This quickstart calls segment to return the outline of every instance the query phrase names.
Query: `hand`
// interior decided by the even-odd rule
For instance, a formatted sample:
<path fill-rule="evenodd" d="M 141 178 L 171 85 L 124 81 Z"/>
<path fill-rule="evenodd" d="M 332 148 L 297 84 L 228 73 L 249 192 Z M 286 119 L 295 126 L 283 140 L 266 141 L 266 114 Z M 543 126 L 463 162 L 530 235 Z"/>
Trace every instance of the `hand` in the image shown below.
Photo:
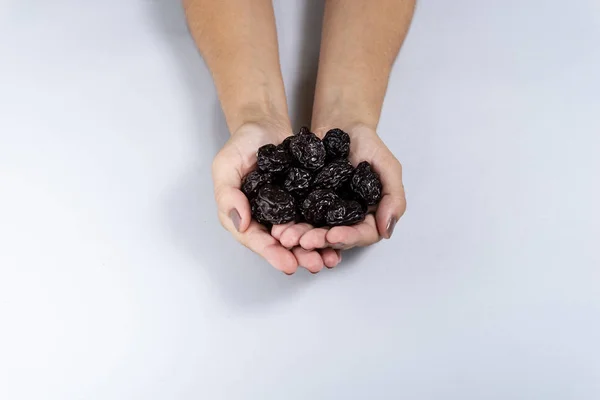
<path fill-rule="evenodd" d="M 242 178 L 256 167 L 256 151 L 260 146 L 270 143 L 279 143 L 291 134 L 292 130 L 273 123 L 255 123 L 242 125 L 232 136 L 215 158 L 213 164 L 213 175 L 215 198 L 217 203 L 219 220 L 224 227 L 241 243 L 264 258 L 275 268 L 287 274 L 293 274 L 300 265 L 315 273 L 321 270 L 324 265 L 336 265 L 340 259 L 338 253 L 331 249 L 326 249 L 321 252 L 313 251 L 308 251 L 300 247 L 292 246 L 286 248 L 262 225 L 251 219 L 250 203 L 240 189 Z"/>
<path fill-rule="evenodd" d="M 375 215 L 369 213 L 363 222 L 353 226 L 344 226 L 329 228 L 315 228 L 307 224 L 296 224 L 292 230 L 273 226 L 272 235 L 280 239 L 281 243 L 287 246 L 300 246 L 306 250 L 311 250 L 329 247 L 337 249 L 346 249 L 371 245 L 384 238 L 389 239 L 392 234 L 396 223 L 403 214 L 406 207 L 404 188 L 402 182 L 402 168 L 400 163 L 378 136 L 374 130 L 363 125 L 357 125 L 345 129 L 351 137 L 351 151 L 349 159 L 354 166 L 363 161 L 368 161 L 379 175 L 383 185 L 383 196 L 377 208 Z M 319 130 L 315 132 L 322 137 L 327 130 Z"/>

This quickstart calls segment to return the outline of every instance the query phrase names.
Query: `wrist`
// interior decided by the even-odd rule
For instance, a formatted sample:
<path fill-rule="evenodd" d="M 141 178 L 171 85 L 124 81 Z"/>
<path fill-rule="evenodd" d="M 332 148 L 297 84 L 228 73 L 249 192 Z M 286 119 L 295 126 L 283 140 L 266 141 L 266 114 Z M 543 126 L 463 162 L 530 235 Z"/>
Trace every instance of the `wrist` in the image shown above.
<path fill-rule="evenodd" d="M 318 85 L 316 92 L 313 110 L 312 121 L 312 127 L 317 131 L 327 130 L 333 128 L 339 128 L 345 130 L 349 130 L 356 126 L 365 126 L 375 131 L 379 121 L 383 99 L 378 96 L 373 96 L 359 88 L 353 87 L 355 85 L 350 84 L 346 85 L 330 85 L 324 86 Z"/>
<path fill-rule="evenodd" d="M 233 89 L 231 95 L 226 95 L 221 96 L 221 102 L 229 130 L 233 134 L 239 130 L 242 126 L 255 124 L 268 127 L 278 131 L 287 131 L 291 132 L 291 126 L 288 115 L 287 105 L 283 91 L 276 88 L 271 88 L 266 85 L 259 85 L 252 88 L 248 87 L 243 89 L 238 88 L 236 96 Z"/>
<path fill-rule="evenodd" d="M 265 108 L 261 105 L 249 104 L 242 108 L 232 124 L 228 121 L 230 128 L 231 135 L 235 136 L 241 133 L 256 132 L 267 133 L 274 143 L 278 143 L 282 141 L 287 137 L 293 134 L 291 124 L 287 112 L 284 115 L 280 110 Z"/>
<path fill-rule="evenodd" d="M 312 130 L 318 135 L 323 136 L 329 129 L 338 128 L 347 132 L 362 131 L 366 131 L 375 132 L 379 121 L 379 112 L 371 109 L 368 105 L 364 104 L 357 100 L 350 97 L 345 99 L 341 96 L 325 101 L 315 98 L 312 121 Z"/>

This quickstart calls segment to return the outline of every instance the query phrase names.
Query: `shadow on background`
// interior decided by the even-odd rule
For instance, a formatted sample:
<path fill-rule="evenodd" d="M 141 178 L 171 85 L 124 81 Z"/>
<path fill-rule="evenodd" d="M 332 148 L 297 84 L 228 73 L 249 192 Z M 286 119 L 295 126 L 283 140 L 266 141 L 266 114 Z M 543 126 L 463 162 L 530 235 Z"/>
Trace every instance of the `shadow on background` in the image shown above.
<path fill-rule="evenodd" d="M 208 159 L 207 154 L 215 154 L 229 138 L 228 129 L 214 90 L 206 91 L 206 83 L 211 81 L 210 74 L 198 53 L 188 32 L 180 0 L 155 0 L 147 3 L 148 14 L 157 27 L 157 33 L 170 50 L 188 89 L 189 114 L 197 116 L 197 147 L 198 162 L 193 170 L 186 171 L 167 194 L 165 208 L 168 229 L 176 245 L 191 257 L 193 267 L 204 268 L 207 276 L 215 285 L 227 305 L 237 310 L 246 310 L 285 300 L 316 278 L 303 270 L 291 278 L 272 268 L 261 258 L 237 243 L 221 226 L 218 220 L 214 201 L 210 171 L 212 159 Z M 215 98 L 212 103 L 206 103 L 206 95 Z M 201 132 L 211 126 L 212 135 Z M 213 142 L 205 143 L 209 136 Z"/>
<path fill-rule="evenodd" d="M 299 74 L 296 78 L 293 91 L 287 91 L 290 105 L 290 117 L 292 122 L 293 132 L 298 132 L 301 126 L 311 126 L 312 111 L 318 67 L 324 8 L 325 0 L 305 0 L 301 18 L 301 30 L 300 35 L 302 39 L 299 51 L 300 55 L 298 68 Z"/>
<path fill-rule="evenodd" d="M 171 52 L 188 90 L 190 114 L 197 117 L 197 145 L 198 163 L 196 168 L 183 174 L 167 196 L 165 207 L 168 228 L 177 246 L 183 249 L 192 258 L 192 266 L 206 268 L 206 274 L 216 286 L 226 303 L 235 309 L 246 310 L 253 307 L 281 301 L 314 281 L 316 277 L 302 269 L 291 278 L 272 268 L 260 257 L 241 246 L 219 225 L 213 195 L 210 168 L 212 159 L 207 159 L 207 154 L 216 154 L 229 137 L 228 128 L 213 87 L 207 93 L 206 82 L 212 82 L 210 73 L 199 54 L 188 31 L 181 2 L 176 0 L 154 0 L 147 3 L 148 14 L 157 27 L 157 33 Z M 291 111 L 296 130 L 310 122 L 316 77 L 324 0 L 308 0 L 304 9 L 302 32 L 304 36 L 300 69 L 302 73 L 295 86 L 295 95 Z M 344 252 L 344 265 L 348 265 L 360 255 L 359 251 Z M 207 119 L 211 121 L 211 135 L 203 134 Z M 206 96 L 213 97 L 214 101 L 207 107 Z M 212 143 L 206 143 L 206 138 L 212 138 Z M 205 151 L 208 144 L 212 152 Z M 323 271 L 322 275 L 333 271 Z"/>

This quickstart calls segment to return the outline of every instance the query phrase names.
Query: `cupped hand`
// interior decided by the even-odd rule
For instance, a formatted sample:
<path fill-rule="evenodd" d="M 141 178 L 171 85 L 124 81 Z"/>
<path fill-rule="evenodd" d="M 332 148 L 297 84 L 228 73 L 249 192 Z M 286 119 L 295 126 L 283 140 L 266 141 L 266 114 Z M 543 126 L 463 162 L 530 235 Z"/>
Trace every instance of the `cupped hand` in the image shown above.
<path fill-rule="evenodd" d="M 384 238 L 389 239 L 392 235 L 396 223 L 404 213 L 406 206 L 405 194 L 402 179 L 402 166 L 373 129 L 361 125 L 358 125 L 344 129 L 351 136 L 351 150 L 349 158 L 354 166 L 363 161 L 368 161 L 372 166 L 373 170 L 379 173 L 383 187 L 382 198 L 374 214 L 368 214 L 364 221 L 353 226 L 340 226 L 329 229 L 323 228 L 314 228 L 309 225 L 301 227 L 290 233 L 286 230 L 282 233 L 277 232 L 280 228 L 274 226 L 273 231 L 274 236 L 281 235 L 281 242 L 287 245 L 298 245 L 307 250 L 317 249 L 330 247 L 336 249 L 346 249 L 371 245 Z M 322 137 L 326 131 L 316 132 Z"/>
<path fill-rule="evenodd" d="M 286 246 L 279 242 L 279 238 L 273 237 L 267 228 L 252 219 L 250 205 L 246 197 L 240 189 L 243 177 L 256 167 L 256 150 L 262 145 L 272 143 L 279 143 L 291 134 L 291 130 L 273 123 L 254 123 L 244 125 L 237 130 L 215 157 L 212 168 L 215 198 L 217 203 L 219 220 L 224 227 L 241 243 L 264 258 L 275 268 L 287 274 L 293 274 L 300 265 L 315 273 L 325 266 L 334 265 L 340 261 L 337 253 L 331 249 L 324 250 L 320 252 L 296 246 Z M 287 224 L 286 228 L 294 224 Z"/>

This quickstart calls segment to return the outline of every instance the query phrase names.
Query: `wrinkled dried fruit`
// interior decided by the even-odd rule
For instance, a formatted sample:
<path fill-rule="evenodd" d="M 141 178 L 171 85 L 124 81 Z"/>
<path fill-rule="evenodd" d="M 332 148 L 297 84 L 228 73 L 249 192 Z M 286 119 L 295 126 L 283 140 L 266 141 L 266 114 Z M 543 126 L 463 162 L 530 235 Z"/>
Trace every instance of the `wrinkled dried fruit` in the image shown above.
<path fill-rule="evenodd" d="M 365 201 L 369 205 L 375 205 L 381 200 L 382 194 L 382 185 L 378 174 L 371 169 L 371 165 L 367 162 L 363 160 L 356 168 L 351 180 L 351 189 Z"/>
<path fill-rule="evenodd" d="M 326 153 L 325 148 L 321 140 L 313 133 L 306 131 L 301 131 L 300 133 L 292 138 L 289 144 L 292 155 L 301 166 L 309 170 L 316 170 L 322 167 L 325 163 Z"/>
<path fill-rule="evenodd" d="M 249 173 L 244 179 L 241 188 L 242 192 L 250 199 L 256 196 L 260 187 L 273 181 L 273 175 L 269 172 L 263 172 L 256 170 Z"/>
<path fill-rule="evenodd" d="M 304 201 L 302 205 L 302 213 L 306 221 L 313 226 L 323 226 L 326 221 L 326 214 L 330 206 L 339 198 L 335 192 L 329 189 L 319 189 L 311 192 Z"/>
<path fill-rule="evenodd" d="M 259 148 L 257 154 L 257 162 L 259 170 L 266 172 L 278 173 L 285 172 L 291 165 L 293 160 L 288 150 L 282 145 L 277 146 L 273 144 L 268 144 Z"/>
<path fill-rule="evenodd" d="M 251 199 L 251 208 L 252 216 L 259 222 L 265 224 L 274 224 L 272 225 L 282 224 L 293 221 L 296 216 L 296 207 L 294 197 L 281 188 L 271 184 L 266 184 L 260 188 L 255 198 Z"/>
<path fill-rule="evenodd" d="M 292 136 L 294 135 L 286 137 L 284 140 L 281 144 L 280 146 L 285 150 L 291 155 L 290 149 L 290 145 L 289 147 L 291 141 L 294 136 Z"/>
<path fill-rule="evenodd" d="M 350 181 L 344 183 L 340 188 L 336 190 L 336 194 L 343 200 L 348 200 L 357 201 L 361 206 L 365 212 L 368 210 L 368 206 L 366 202 L 357 194 L 353 190 L 352 192 Z"/>
<path fill-rule="evenodd" d="M 299 132 L 298 135 L 309 134 L 311 133 L 308 127 L 304 126 L 302 127 L 301 127 Z"/>
<path fill-rule="evenodd" d="M 335 128 L 328 131 L 323 139 L 323 143 L 325 147 L 328 159 L 347 158 L 349 154 L 350 150 L 350 136 L 345 132 L 340 129 Z"/>
<path fill-rule="evenodd" d="M 309 189 L 311 182 L 312 177 L 310 172 L 304 169 L 296 167 L 292 167 L 287 173 L 285 178 L 284 185 L 285 190 L 297 197 L 306 195 Z"/>
<path fill-rule="evenodd" d="M 354 169 L 347 159 L 342 158 L 333 161 L 322 168 L 315 177 L 313 184 L 315 189 L 330 189 L 335 190 L 341 187 L 343 184 L 351 179 Z"/>
<path fill-rule="evenodd" d="M 373 170 L 368 162 L 361 162 L 355 169 L 348 160 L 350 149 L 350 136 L 340 129 L 330 129 L 322 141 L 306 127 L 302 127 L 297 135 L 287 137 L 280 145 L 270 144 L 258 148 L 257 157 L 258 169 L 248 174 L 242 181 L 241 189 L 250 201 L 252 215 L 255 220 L 267 226 L 295 221 L 300 222 L 305 221 L 316 227 L 329 226 L 352 225 L 363 221 L 371 205 L 377 204 L 382 196 L 382 185 L 378 174 Z"/>
<path fill-rule="evenodd" d="M 351 200 L 340 200 L 333 201 L 326 214 L 326 221 L 327 225 L 331 226 L 352 225 L 360 222 L 364 220 L 367 212 L 365 211 L 359 202 Z"/>

